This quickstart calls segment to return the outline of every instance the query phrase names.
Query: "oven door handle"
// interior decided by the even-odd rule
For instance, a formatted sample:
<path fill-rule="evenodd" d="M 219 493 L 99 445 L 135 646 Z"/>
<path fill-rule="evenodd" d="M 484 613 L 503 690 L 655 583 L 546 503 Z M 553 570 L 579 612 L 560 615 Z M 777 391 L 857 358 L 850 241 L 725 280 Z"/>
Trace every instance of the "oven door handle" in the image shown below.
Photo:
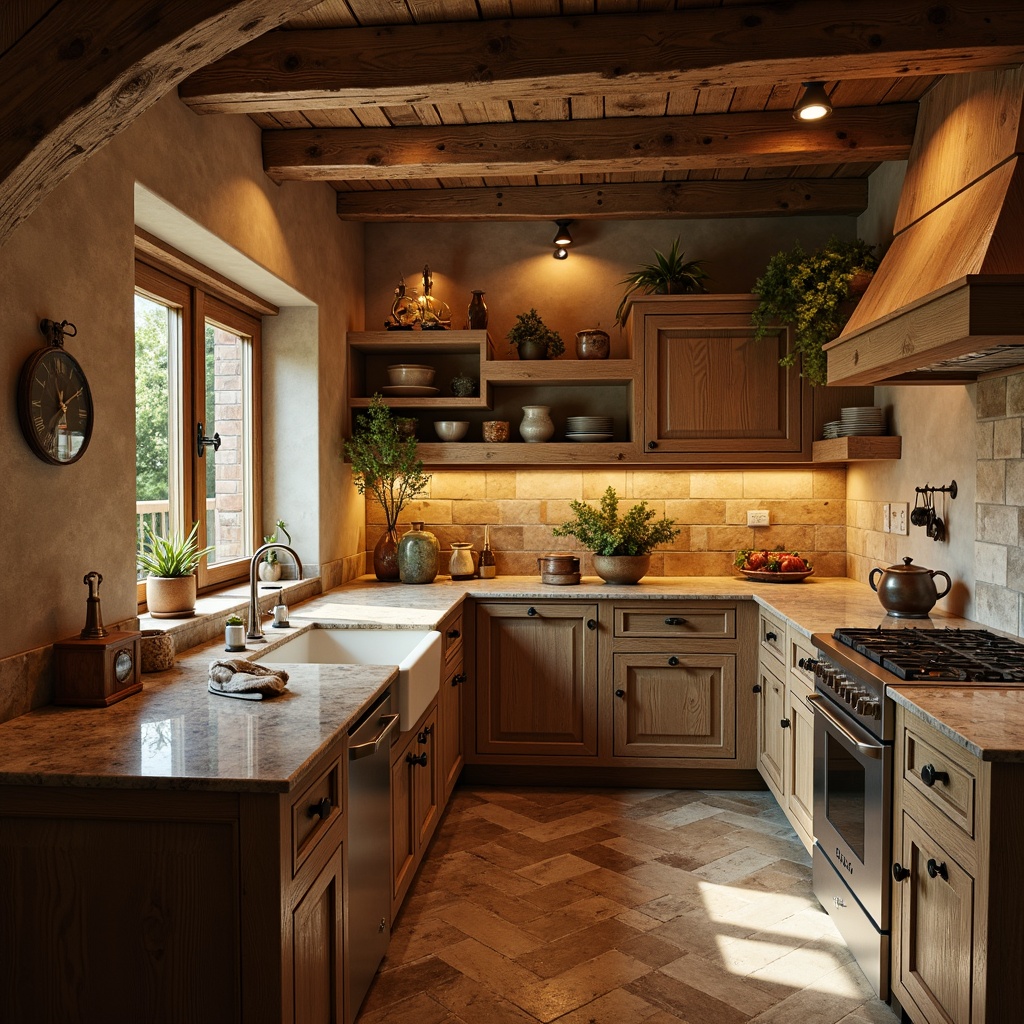
<path fill-rule="evenodd" d="M 850 743 L 866 756 L 876 759 L 880 759 L 885 749 L 883 745 L 860 739 L 839 719 L 829 707 L 826 698 L 816 692 L 807 693 L 807 699 L 812 702 L 812 707 L 816 713 L 822 715 L 826 722 L 834 728 Z"/>

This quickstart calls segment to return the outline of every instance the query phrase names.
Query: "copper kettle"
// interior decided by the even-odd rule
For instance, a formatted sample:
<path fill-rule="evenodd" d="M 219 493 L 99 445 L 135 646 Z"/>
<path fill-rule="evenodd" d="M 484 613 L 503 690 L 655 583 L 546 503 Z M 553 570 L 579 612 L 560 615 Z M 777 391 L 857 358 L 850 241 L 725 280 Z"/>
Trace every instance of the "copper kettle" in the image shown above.
<path fill-rule="evenodd" d="M 894 565 L 884 569 L 875 567 L 869 574 L 869 585 L 877 592 L 880 602 L 889 614 L 895 617 L 926 618 L 937 600 L 947 595 L 951 587 L 950 575 L 941 570 L 932 570 L 912 565 L 912 557 L 903 557 L 903 565 Z M 946 582 L 945 589 L 939 592 L 934 581 L 935 576 L 942 576 Z M 882 578 L 876 585 L 876 574 Z"/>

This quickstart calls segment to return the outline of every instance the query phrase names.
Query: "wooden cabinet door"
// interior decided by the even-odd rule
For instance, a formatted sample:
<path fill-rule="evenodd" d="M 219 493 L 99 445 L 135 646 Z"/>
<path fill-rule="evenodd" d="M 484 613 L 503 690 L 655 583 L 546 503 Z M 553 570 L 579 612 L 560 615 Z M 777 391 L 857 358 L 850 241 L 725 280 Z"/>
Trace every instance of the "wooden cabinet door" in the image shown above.
<path fill-rule="evenodd" d="M 438 753 L 437 731 L 438 713 L 435 707 L 428 715 L 421 730 L 417 734 L 413 757 L 417 759 L 411 763 L 412 771 L 413 818 L 417 856 L 421 853 L 431 836 L 439 818 L 441 805 L 439 795 L 441 777 Z"/>
<path fill-rule="evenodd" d="M 761 775 L 778 796 L 784 793 L 784 762 L 785 758 L 784 733 L 781 723 L 785 716 L 786 705 L 784 685 L 763 662 L 759 666 L 758 684 L 761 688 L 758 721 L 758 767 Z"/>
<path fill-rule="evenodd" d="M 813 713 L 803 698 L 804 688 L 789 686 L 787 690 L 787 709 L 784 717 L 791 723 L 783 732 L 786 745 L 785 756 L 785 785 L 786 805 L 792 819 L 803 831 L 802 839 L 808 844 L 813 836 Z"/>
<path fill-rule="evenodd" d="M 895 884 L 893 969 L 895 976 L 927 1017 L 919 1024 L 972 1024 L 972 952 L 974 909 L 974 879 L 905 810 L 898 824 L 894 845 L 894 858 L 911 874 Z"/>
<path fill-rule="evenodd" d="M 733 758 L 736 751 L 735 655 L 699 654 L 676 655 L 619 653 L 614 655 L 613 753 L 617 756 L 700 758 Z"/>
<path fill-rule="evenodd" d="M 462 769 L 464 757 L 463 746 L 463 694 L 467 680 L 463 667 L 462 657 L 458 657 L 450 666 L 441 685 L 438 698 L 438 730 L 437 743 L 442 803 L 446 804 Z"/>
<path fill-rule="evenodd" d="M 391 775 L 392 831 L 391 851 L 393 883 L 393 915 L 410 881 L 415 868 L 416 848 L 416 829 L 414 825 L 413 796 L 413 765 L 408 759 L 416 754 L 416 736 L 412 733 L 393 754 Z"/>
<path fill-rule="evenodd" d="M 784 329 L 761 339 L 755 338 L 748 308 L 734 313 L 679 313 L 651 314 L 644 317 L 645 377 L 646 381 L 644 450 L 649 456 L 684 455 L 696 462 L 740 462 L 768 454 L 775 461 L 798 461 L 810 458 L 812 435 L 809 388 L 799 375 L 799 367 L 782 367 L 778 360 L 788 352 L 788 331 Z M 753 306 L 747 299 L 737 305 Z"/>
<path fill-rule="evenodd" d="M 342 847 L 340 844 L 293 911 L 294 1024 L 344 1024 L 344 1008 Z"/>
<path fill-rule="evenodd" d="M 476 634 L 477 646 L 477 752 L 483 754 L 523 754 L 593 756 L 597 754 L 597 605 L 540 601 L 532 603 L 485 603 L 477 606 Z"/>

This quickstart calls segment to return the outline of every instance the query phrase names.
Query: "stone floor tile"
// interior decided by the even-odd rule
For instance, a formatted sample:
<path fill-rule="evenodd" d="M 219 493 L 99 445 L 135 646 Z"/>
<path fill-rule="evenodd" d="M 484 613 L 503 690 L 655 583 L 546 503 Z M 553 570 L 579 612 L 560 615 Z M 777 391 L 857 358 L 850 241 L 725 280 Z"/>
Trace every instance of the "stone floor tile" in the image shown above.
<path fill-rule="evenodd" d="M 529 828 L 523 829 L 523 834 L 539 841 L 548 842 L 604 825 L 613 815 L 608 811 L 583 811 L 574 814 Z"/>
<path fill-rule="evenodd" d="M 492 991 L 505 998 L 514 1001 L 514 993 L 527 989 L 540 980 L 537 976 L 475 939 L 468 938 L 439 952 L 436 956 L 458 974 L 459 972 L 486 986 Z"/>
<path fill-rule="evenodd" d="M 576 884 L 574 880 L 539 887 L 530 892 L 523 894 L 522 899 L 538 908 L 539 913 L 534 919 L 542 913 L 566 906 L 593 895 L 593 891 Z"/>
<path fill-rule="evenodd" d="M 615 917 L 571 933 L 559 939 L 546 943 L 534 950 L 517 957 L 517 962 L 542 978 L 554 977 L 613 948 L 623 951 L 623 945 L 644 935 Z"/>
<path fill-rule="evenodd" d="M 664 890 L 646 885 L 622 873 L 603 868 L 593 869 L 574 878 L 575 884 L 589 889 L 596 893 L 604 895 L 628 908 L 646 904 L 661 895 L 666 895 Z"/>
<path fill-rule="evenodd" d="M 693 870 L 693 874 L 710 882 L 724 884 L 736 881 L 774 862 L 776 858 L 771 855 L 747 848 L 730 853 Z"/>
<path fill-rule="evenodd" d="M 588 897 L 577 901 L 550 914 L 522 925 L 527 931 L 547 941 L 551 941 L 600 921 L 615 917 L 626 908 L 610 899 L 590 893 Z"/>
<path fill-rule="evenodd" d="M 652 1015 L 659 1012 L 656 1007 L 622 989 L 616 989 L 556 1019 L 557 1024 L 644 1024 L 651 1019 Z"/>
<path fill-rule="evenodd" d="M 547 885 L 564 881 L 586 873 L 593 870 L 593 864 L 589 861 L 572 854 L 561 854 L 561 855 L 518 868 L 517 873 L 538 885 Z"/>
<path fill-rule="evenodd" d="M 464 975 L 454 980 L 442 989 L 433 994 L 439 1004 L 447 1008 L 466 1024 L 536 1024 L 534 1017 L 526 1013 L 509 1000 L 495 993 L 488 985 Z M 397 1013 L 391 1019 L 391 1024 L 421 1024 L 415 1017 L 404 1017 Z M 358 1024 L 365 1024 L 361 1016 Z"/>
<path fill-rule="evenodd" d="M 419 992 L 399 1002 L 391 1002 L 380 1005 L 375 1009 L 365 1009 L 359 1016 L 359 1024 L 392 1024 L 399 1020 L 414 1021 L 418 1024 L 452 1024 L 457 1020 L 446 1007 L 440 1004 L 426 992 Z"/>
<path fill-rule="evenodd" d="M 392 1006 L 412 996 L 425 992 L 429 993 L 435 986 L 443 986 L 458 977 L 458 970 L 438 957 L 431 956 L 410 964 L 397 967 L 391 970 L 379 972 L 371 986 L 364 1003 L 364 1012 L 370 1012 L 385 1006 Z"/>
<path fill-rule="evenodd" d="M 719 999 L 661 971 L 653 971 L 625 986 L 626 990 L 670 1013 L 678 1015 L 681 1019 L 694 1024 L 745 1024 L 750 1019 L 750 1015 Z"/>
<path fill-rule="evenodd" d="M 462 900 L 443 909 L 438 915 L 464 935 L 473 938 L 509 958 L 515 958 L 540 946 L 541 941 L 493 913 L 467 900 Z"/>
<path fill-rule="evenodd" d="M 710 952 L 706 957 L 696 953 L 689 953 L 661 967 L 662 973 L 727 1003 L 742 1013 L 753 1016 L 771 1007 L 791 991 L 739 976 L 727 969 Z"/>

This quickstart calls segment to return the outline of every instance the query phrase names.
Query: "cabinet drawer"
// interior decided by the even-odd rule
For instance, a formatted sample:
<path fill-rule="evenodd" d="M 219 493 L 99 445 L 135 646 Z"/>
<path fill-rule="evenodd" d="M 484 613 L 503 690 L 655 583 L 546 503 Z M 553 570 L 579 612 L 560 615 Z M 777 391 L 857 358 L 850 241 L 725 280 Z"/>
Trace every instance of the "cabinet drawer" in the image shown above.
<path fill-rule="evenodd" d="M 342 814 L 342 761 L 338 757 L 292 802 L 290 810 L 291 822 L 291 842 L 293 875 L 297 871 Z"/>
<path fill-rule="evenodd" d="M 736 610 L 734 606 L 680 605 L 657 602 L 651 602 L 637 606 L 616 606 L 614 614 L 614 635 L 618 638 L 695 638 L 734 639 L 736 635 Z"/>
<path fill-rule="evenodd" d="M 804 690 L 813 689 L 814 683 L 813 664 L 807 665 L 817 660 L 817 653 L 810 639 L 791 626 L 787 626 L 788 682 L 792 685 L 796 684 Z"/>
<path fill-rule="evenodd" d="M 442 629 L 442 653 L 446 664 L 460 654 L 463 646 L 463 614 L 461 608 L 456 614 L 447 620 Z"/>
<path fill-rule="evenodd" d="M 786 621 L 765 610 L 761 609 L 759 613 L 759 637 L 761 649 L 770 653 L 780 662 L 784 665 L 786 664 Z"/>
<path fill-rule="evenodd" d="M 908 720 L 903 736 L 900 771 L 904 782 L 971 838 L 975 836 L 976 771 L 969 767 L 972 760 L 971 755 L 941 735 L 929 729 L 918 729 L 912 720 Z"/>

